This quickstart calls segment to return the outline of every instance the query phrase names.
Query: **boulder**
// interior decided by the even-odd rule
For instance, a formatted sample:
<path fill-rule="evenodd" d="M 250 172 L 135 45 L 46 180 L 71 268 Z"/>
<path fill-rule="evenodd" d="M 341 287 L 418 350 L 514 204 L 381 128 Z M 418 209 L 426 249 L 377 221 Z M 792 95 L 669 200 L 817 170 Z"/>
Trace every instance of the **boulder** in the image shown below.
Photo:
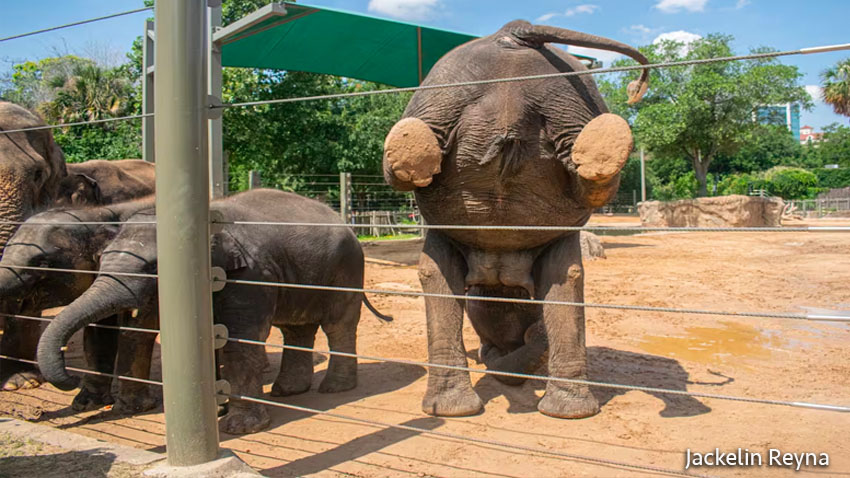
<path fill-rule="evenodd" d="M 646 227 L 759 227 L 780 225 L 784 204 L 780 198 L 772 198 L 737 195 L 733 195 L 667 202 L 651 201 L 639 203 L 638 208 L 642 225 Z"/>
<path fill-rule="evenodd" d="M 606 258 L 604 248 L 599 238 L 595 234 L 585 231 L 580 231 L 580 239 L 582 258 L 586 260 L 592 260 L 598 258 Z"/>

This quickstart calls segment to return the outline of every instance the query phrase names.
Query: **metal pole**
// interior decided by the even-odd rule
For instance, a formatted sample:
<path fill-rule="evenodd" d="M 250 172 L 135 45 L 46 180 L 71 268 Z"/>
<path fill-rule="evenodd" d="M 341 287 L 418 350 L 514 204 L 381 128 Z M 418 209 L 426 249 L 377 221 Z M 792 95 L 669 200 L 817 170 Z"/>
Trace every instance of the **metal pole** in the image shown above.
<path fill-rule="evenodd" d="M 256 189 L 262 187 L 262 181 L 261 176 L 259 171 L 253 170 L 249 171 L 248 185 L 249 189 Z"/>
<path fill-rule="evenodd" d="M 156 154 L 160 158 L 156 177 L 157 241 L 163 387 L 168 461 L 170 466 L 192 466 L 217 459 L 219 454 L 216 408 L 211 290 L 209 210 L 209 174 L 207 157 L 206 46 L 206 4 L 197 0 L 156 1 L 155 16 L 157 29 L 156 54 L 157 65 L 155 106 Z"/>
<path fill-rule="evenodd" d="M 154 66 L 155 62 L 154 57 L 154 22 L 146 19 L 142 45 L 143 45 L 142 80 L 142 109 L 143 114 L 147 114 L 154 113 Z M 155 162 L 154 121 L 154 117 L 148 116 L 142 119 L 142 140 L 143 144 L 142 153 L 143 160 L 150 162 Z"/>
<path fill-rule="evenodd" d="M 213 117 L 208 120 L 208 128 L 211 198 L 216 199 L 225 197 L 223 141 L 222 116 Z M 213 98 L 220 102 L 222 95 L 222 78 L 221 45 L 208 41 L 208 60 L 207 93 Z M 207 31 L 210 36 L 217 30 L 221 28 L 222 22 L 222 9 L 220 1 L 209 2 L 208 11 L 208 23 Z"/>
<path fill-rule="evenodd" d="M 340 214 L 344 223 L 349 224 L 351 223 L 352 213 L 351 209 L 352 205 L 351 190 L 351 173 L 340 173 Z"/>
<path fill-rule="evenodd" d="M 640 152 L 640 166 L 641 188 L 641 200 L 642 202 L 646 201 L 646 194 L 645 171 L 645 152 L 643 147 L 641 147 Z"/>

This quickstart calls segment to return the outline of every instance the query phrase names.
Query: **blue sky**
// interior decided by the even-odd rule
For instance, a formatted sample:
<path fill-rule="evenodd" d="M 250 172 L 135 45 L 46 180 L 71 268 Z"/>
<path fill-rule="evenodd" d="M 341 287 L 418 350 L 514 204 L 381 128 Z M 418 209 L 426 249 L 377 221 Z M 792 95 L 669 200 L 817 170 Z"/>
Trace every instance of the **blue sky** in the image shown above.
<path fill-rule="evenodd" d="M 846 0 L 824 0 L 816 2 L 769 0 L 536 0 L 525 1 L 491 0 L 310 0 L 305 3 L 406 20 L 479 35 L 490 34 L 508 21 L 519 18 L 593 33 L 636 45 L 649 44 L 661 35 L 684 39 L 716 32 L 734 35 L 736 52 L 743 53 L 752 47 L 769 46 L 782 50 L 850 42 L 846 21 L 850 12 L 850 3 Z M 122 61 L 134 38 L 141 33 L 146 12 L 41 35 L 0 43 L 0 74 L 7 73 L 13 62 L 38 59 L 60 53 L 73 53 L 94 57 L 103 62 Z M 42 0 L 35 2 L 3 0 L 0 18 L 0 37 L 83 19 L 141 7 L 142 0 Z M 804 75 L 802 82 L 814 92 L 821 71 L 841 59 L 850 57 L 850 51 L 783 58 L 783 62 L 798 66 Z M 833 114 L 830 108 L 818 101 L 813 112 L 803 112 L 802 122 L 818 129 L 832 122 L 848 123 L 848 119 Z M 609 52 L 582 52 L 591 54 L 608 63 L 613 57 Z"/>

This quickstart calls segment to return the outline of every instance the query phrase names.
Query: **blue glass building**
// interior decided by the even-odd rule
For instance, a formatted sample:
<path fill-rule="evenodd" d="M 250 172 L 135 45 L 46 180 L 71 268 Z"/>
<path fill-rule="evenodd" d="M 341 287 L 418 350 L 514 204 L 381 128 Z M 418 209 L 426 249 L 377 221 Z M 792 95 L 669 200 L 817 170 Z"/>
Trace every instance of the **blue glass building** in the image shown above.
<path fill-rule="evenodd" d="M 799 141 L 800 135 L 800 105 L 796 102 L 776 105 L 768 105 L 759 107 L 754 114 L 754 120 L 762 124 L 766 124 L 785 125 L 793 135 L 795 139 Z"/>

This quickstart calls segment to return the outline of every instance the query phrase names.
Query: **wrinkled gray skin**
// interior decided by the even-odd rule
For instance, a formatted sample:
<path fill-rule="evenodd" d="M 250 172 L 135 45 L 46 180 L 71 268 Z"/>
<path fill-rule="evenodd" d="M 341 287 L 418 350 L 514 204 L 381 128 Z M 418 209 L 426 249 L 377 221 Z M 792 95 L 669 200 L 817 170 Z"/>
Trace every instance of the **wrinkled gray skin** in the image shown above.
<path fill-rule="evenodd" d="M 153 167 L 137 160 L 107 161 L 96 160 L 83 163 L 66 165 L 64 156 L 53 138 L 50 129 L 5 134 L 0 132 L 0 222 L 21 222 L 38 212 L 57 206 L 84 206 L 113 203 L 151 195 L 154 190 Z M 33 358 L 36 349 L 29 347 L 36 343 L 41 330 L 37 323 L 13 323 L 7 319 L 0 352 L 11 355 L 10 351 L 24 351 L 20 358 Z M 0 359 L 0 389 L 8 390 L 36 387 L 41 383 L 41 378 L 35 366 Z M 0 101 L 0 130 L 7 131 L 42 126 L 44 122 L 28 110 L 12 103 Z M 0 252 L 18 227 L 14 224 L 0 224 Z M 21 347 L 6 348 L 9 343 L 20 343 Z M 5 322 L 0 318 L 0 327 Z"/>
<path fill-rule="evenodd" d="M 225 270 L 229 279 L 314 284 L 359 288 L 363 286 L 364 260 L 359 241 L 349 228 L 275 227 L 229 225 L 212 237 L 212 264 Z M 157 305 L 156 282 L 150 279 L 108 276 L 106 271 L 156 273 L 156 228 L 130 223 L 154 218 L 151 213 L 140 212 L 130 219 L 103 253 L 99 276 L 83 295 L 63 310 L 47 328 L 39 344 L 38 363 L 47 380 L 59 388 L 70 389 L 77 385 L 78 379 L 67 374 L 61 348 L 77 329 L 121 311 L 138 308 L 138 315 L 132 325 L 150 328 L 157 327 Z M 214 321 L 227 326 L 230 337 L 265 341 L 272 325 L 280 329 L 287 345 L 312 347 L 319 326 L 326 333 L 331 350 L 354 353 L 363 294 L 227 284 L 213 299 Z M 323 204 L 291 193 L 258 189 L 213 202 L 210 209 L 220 212 L 224 220 L 339 223 L 339 215 Z M 265 350 L 260 346 L 228 342 L 220 354 L 221 376 L 231 384 L 233 393 L 257 397 L 262 394 L 262 371 L 266 362 Z M 310 390 L 313 367 L 312 353 L 284 350 L 280 372 L 271 391 L 276 396 L 296 394 Z M 220 423 L 221 431 L 234 434 L 257 432 L 269 425 L 269 415 L 262 405 L 237 400 L 232 402 Z M 150 334 L 133 342 L 120 344 L 116 373 L 148 378 L 154 335 Z M 332 356 L 324 379 L 319 386 L 319 392 L 340 392 L 355 387 L 357 382 L 356 358 Z M 136 383 L 122 381 L 116 404 L 133 410 L 145 392 Z"/>
<path fill-rule="evenodd" d="M 32 216 L 12 236 L 0 261 L 0 313 L 30 316 L 39 316 L 42 310 L 67 305 L 81 295 L 93 282 L 95 275 L 31 270 L 14 266 L 45 267 L 94 271 L 98 268 L 101 252 L 118 232 L 119 225 L 65 225 L 71 223 L 123 221 L 135 212 L 153 206 L 153 197 L 146 199 L 102 207 L 52 210 Z M 35 361 L 38 335 L 30 333 L 31 328 L 40 333 L 40 323 L 23 319 L 5 318 L 5 326 L 0 347 L 4 354 Z M 90 328 L 85 331 L 86 357 L 90 368 L 111 374 L 115 358 L 116 333 L 111 330 Z M 111 403 L 110 379 L 86 375 L 81 391 L 74 400 L 72 407 L 78 411 Z M 13 390 L 25 386 L 38 386 L 43 378 L 31 369 L 3 368 L 6 390 Z M 91 345 L 101 343 L 114 345 L 98 348 Z M 115 323 L 115 317 L 106 321 Z"/>
<path fill-rule="evenodd" d="M 415 117 L 424 123 L 425 135 L 396 125 L 385 143 L 384 169 L 386 182 L 401 190 L 414 190 L 421 212 L 429 224 L 583 226 L 594 208 L 602 205 L 616 193 L 620 170 L 632 146 L 627 123 L 609 114 L 591 75 L 418 91 L 405 109 L 403 122 Z M 548 301 L 583 302 L 583 273 L 578 232 L 428 230 L 418 272 L 425 293 L 544 299 Z M 429 360 L 435 363 L 466 367 L 467 361 L 461 332 L 464 309 L 481 340 L 480 358 L 490 369 L 532 374 L 544 363 L 553 377 L 587 378 L 583 308 L 558 306 L 511 304 L 426 297 Z M 444 56 L 430 72 L 423 85 L 584 70 L 584 66 L 568 53 L 545 43 L 554 42 L 621 52 L 645 64 L 647 60 L 633 48 L 610 40 L 567 30 L 514 21 L 493 35 L 466 43 Z M 431 369 L 422 408 L 426 413 L 443 416 L 461 416 L 479 413 L 484 408 L 465 371 Z M 546 415 L 578 419 L 598 413 L 599 405 L 587 386 L 550 382 L 537 408 Z M 438 167 L 424 167 L 425 173 L 398 170 L 403 161 L 426 162 L 428 143 L 433 143 Z M 614 127 L 589 128 L 580 157 L 572 150 L 580 133 L 597 117 L 596 125 L 613 123 Z M 629 87 L 630 102 L 637 101 L 646 89 L 646 73 Z M 508 384 L 522 384 L 522 379 L 496 377 Z"/>

